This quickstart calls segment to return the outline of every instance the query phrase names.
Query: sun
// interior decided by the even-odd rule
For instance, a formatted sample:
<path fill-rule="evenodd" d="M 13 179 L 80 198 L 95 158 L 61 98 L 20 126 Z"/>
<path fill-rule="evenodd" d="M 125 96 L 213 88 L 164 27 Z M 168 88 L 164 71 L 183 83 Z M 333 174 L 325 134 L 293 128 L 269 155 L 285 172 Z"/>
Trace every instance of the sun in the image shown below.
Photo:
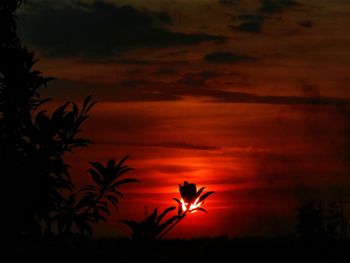
<path fill-rule="evenodd" d="M 181 200 L 182 209 L 184 212 L 187 211 L 187 213 L 194 213 L 198 211 L 196 209 L 200 207 L 203 203 L 203 201 L 199 202 L 199 197 L 194 201 L 196 202 L 191 203 L 188 208 L 188 203 L 187 203 L 181 198 L 180 202 Z"/>

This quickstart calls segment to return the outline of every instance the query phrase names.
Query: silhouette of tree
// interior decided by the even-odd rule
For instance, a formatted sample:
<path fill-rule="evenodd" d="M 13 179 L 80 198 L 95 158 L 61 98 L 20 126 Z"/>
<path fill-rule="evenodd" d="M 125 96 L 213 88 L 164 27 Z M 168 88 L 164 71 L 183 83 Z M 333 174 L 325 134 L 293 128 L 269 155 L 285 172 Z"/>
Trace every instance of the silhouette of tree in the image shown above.
<path fill-rule="evenodd" d="M 46 233 L 52 233 L 52 223 L 57 222 L 59 231 L 67 233 L 71 232 L 74 223 L 82 233 L 87 232 L 91 234 L 90 222 L 97 222 L 105 218 L 101 213 L 110 213 L 108 206 L 109 202 L 116 205 L 121 194 L 117 189 L 120 185 L 138 181 L 134 179 L 117 180 L 120 176 L 131 169 L 123 165 L 127 157 L 123 159 L 116 165 L 112 158 L 105 167 L 99 163 L 90 163 L 95 168 L 88 170 L 96 185 L 89 185 L 81 190 L 82 197 L 72 193 L 73 187 L 69 170 L 69 166 L 64 160 L 65 154 L 79 147 L 86 147 L 92 142 L 88 139 L 80 137 L 81 125 L 88 117 L 88 113 L 95 103 L 90 96 L 85 99 L 80 108 L 73 102 L 68 102 L 58 108 L 49 116 L 45 110 L 41 110 L 41 106 L 50 99 L 41 98 L 40 89 L 46 87 L 51 78 L 44 77 L 42 73 L 34 69 L 37 60 L 32 52 L 22 45 L 16 33 L 16 20 L 15 11 L 23 2 L 19 0 L 0 0 L 0 7 L 0 143 L 0 167 L 2 171 L 2 179 L 11 192 L 6 210 L 9 216 L 8 223 L 13 236 L 40 236 L 42 232 L 42 221 L 46 226 Z"/>
<path fill-rule="evenodd" d="M 343 195 L 327 203 L 327 205 L 322 205 L 322 201 L 309 201 L 304 204 L 297 209 L 297 229 L 302 238 L 309 241 L 313 241 L 327 239 L 334 239 L 345 238 L 346 234 L 347 220 L 344 213 L 344 208 L 345 200 Z"/>
<path fill-rule="evenodd" d="M 87 233 L 92 236 L 91 223 L 96 223 L 100 221 L 107 221 L 106 216 L 110 216 L 111 214 L 109 206 L 112 205 L 116 208 L 118 208 L 119 200 L 118 196 L 123 197 L 122 193 L 117 189 L 120 185 L 128 183 L 138 182 L 139 180 L 127 178 L 119 180 L 122 175 L 133 169 L 123 165 L 128 156 L 126 156 L 116 165 L 114 159 L 110 159 L 105 166 L 98 162 L 93 162 L 89 163 L 95 168 L 88 170 L 95 184 L 88 184 L 78 192 L 82 193 L 82 197 L 79 199 L 77 193 L 72 193 L 68 199 L 64 199 L 58 208 L 55 215 L 50 219 L 53 221 L 57 221 L 58 229 L 61 233 L 68 234 L 72 232 L 72 227 L 75 225 L 79 230 L 81 234 Z"/>
<path fill-rule="evenodd" d="M 308 240 L 312 240 L 323 239 L 326 235 L 324 220 L 324 213 L 323 208 L 321 203 L 313 200 L 304 204 L 297 209 L 297 229 L 302 238 Z"/>

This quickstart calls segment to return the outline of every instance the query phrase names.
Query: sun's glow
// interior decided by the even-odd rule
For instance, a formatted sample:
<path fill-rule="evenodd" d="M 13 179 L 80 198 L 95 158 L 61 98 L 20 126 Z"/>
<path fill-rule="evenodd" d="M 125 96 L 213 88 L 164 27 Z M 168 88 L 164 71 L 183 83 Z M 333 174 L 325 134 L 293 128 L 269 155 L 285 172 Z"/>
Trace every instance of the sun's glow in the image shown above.
<path fill-rule="evenodd" d="M 181 198 L 182 210 L 185 212 L 187 209 L 188 213 L 194 213 L 198 211 L 194 209 L 201 207 L 200 206 L 203 204 L 203 200 L 202 202 L 199 202 L 199 196 L 194 202 L 189 205 Z"/>

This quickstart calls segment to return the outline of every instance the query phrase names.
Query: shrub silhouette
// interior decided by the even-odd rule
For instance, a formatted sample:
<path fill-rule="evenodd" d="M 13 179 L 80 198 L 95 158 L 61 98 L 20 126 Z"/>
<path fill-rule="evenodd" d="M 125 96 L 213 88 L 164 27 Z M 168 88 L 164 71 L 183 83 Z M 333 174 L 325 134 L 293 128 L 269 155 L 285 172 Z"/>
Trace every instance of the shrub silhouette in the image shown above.
<path fill-rule="evenodd" d="M 7 204 L 6 210 L 9 215 L 7 223 L 13 237 L 30 236 L 41 236 L 43 225 L 46 225 L 45 233 L 52 233 L 52 224 L 57 222 L 58 230 L 63 233 L 71 233 L 73 224 L 77 226 L 81 233 L 92 233 L 90 223 L 106 220 L 105 216 L 110 213 L 109 204 L 118 205 L 118 197 L 122 196 L 118 189 L 120 185 L 138 181 L 134 179 L 126 179 L 118 180 L 120 176 L 132 169 L 123 165 L 127 157 L 123 158 L 116 166 L 114 159 L 109 160 L 106 166 L 96 162 L 90 164 L 95 168 L 88 171 L 95 183 L 84 188 L 78 194 L 74 192 L 68 165 L 64 160 L 65 154 L 72 153 L 76 148 L 89 146 L 91 140 L 80 137 L 82 123 L 88 118 L 88 112 L 95 104 L 90 95 L 85 99 L 80 108 L 75 102 L 68 102 L 58 108 L 50 115 L 40 107 L 49 100 L 41 98 L 40 89 L 46 87 L 51 78 L 44 77 L 42 73 L 34 69 L 37 60 L 33 52 L 29 52 L 27 48 L 22 45 L 16 33 L 16 20 L 15 11 L 23 2 L 18 0 L 1 0 L 0 5 L 0 137 L 0 166 L 2 170 L 2 179 L 11 192 L 11 197 Z"/>
<path fill-rule="evenodd" d="M 346 238 L 347 226 L 347 219 L 344 214 L 344 210 L 345 198 L 340 197 L 329 202 L 324 206 L 321 201 L 312 200 L 305 203 L 300 206 L 297 210 L 297 228 L 298 232 L 302 238 L 308 241 L 316 241 L 328 239 L 333 239 Z"/>
<path fill-rule="evenodd" d="M 131 220 L 123 220 L 120 222 L 124 223 L 130 227 L 132 231 L 132 238 L 137 241 L 152 240 L 157 238 L 159 234 L 176 220 L 180 218 L 177 214 L 173 216 L 164 222 L 161 220 L 169 213 L 177 208 L 173 206 L 166 209 L 158 216 L 158 208 L 154 209 L 153 213 L 144 220 L 140 222 L 138 222 Z"/>
<path fill-rule="evenodd" d="M 105 166 L 98 162 L 93 162 L 89 163 L 95 168 L 88 170 L 95 184 L 89 184 L 87 185 L 79 191 L 82 195 L 80 199 L 78 198 L 78 194 L 74 193 L 71 194 L 68 199 L 63 199 L 55 215 L 51 219 L 51 221 L 56 222 L 60 233 L 68 234 L 72 232 L 72 227 L 75 225 L 79 230 L 81 234 L 87 233 L 92 236 L 91 223 L 96 223 L 100 221 L 107 221 L 106 217 L 111 215 L 110 208 L 111 205 L 118 209 L 119 197 L 123 197 L 122 193 L 118 190 L 119 186 L 128 183 L 137 182 L 139 180 L 127 178 L 118 180 L 123 174 L 133 169 L 123 165 L 128 156 L 126 156 L 116 165 L 114 159 L 110 159 Z"/>

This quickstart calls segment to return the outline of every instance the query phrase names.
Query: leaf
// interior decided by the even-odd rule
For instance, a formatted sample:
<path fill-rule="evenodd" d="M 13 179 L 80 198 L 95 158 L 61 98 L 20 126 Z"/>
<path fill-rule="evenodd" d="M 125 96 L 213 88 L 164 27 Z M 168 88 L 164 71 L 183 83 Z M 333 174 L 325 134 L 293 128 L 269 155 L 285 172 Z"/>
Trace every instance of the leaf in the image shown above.
<path fill-rule="evenodd" d="M 96 221 L 101 220 L 105 222 L 107 222 L 107 219 L 103 216 L 97 213 L 97 214 L 94 215 L 96 220 Z"/>
<path fill-rule="evenodd" d="M 83 188 L 78 191 L 80 192 L 93 191 L 97 191 L 98 189 L 99 188 L 94 185 L 85 185 L 85 187 L 83 187 Z"/>
<path fill-rule="evenodd" d="M 90 174 L 92 178 L 96 183 L 100 185 L 101 183 L 102 185 L 103 180 L 100 175 L 100 174 L 95 171 L 97 170 L 89 169 L 88 171 Z"/>
<path fill-rule="evenodd" d="M 119 185 L 129 183 L 140 182 L 140 181 L 136 179 L 126 178 L 127 179 L 123 179 L 119 181 L 118 181 L 111 186 L 111 188 L 113 188 L 119 186 Z"/>
<path fill-rule="evenodd" d="M 179 199 L 175 198 L 172 199 L 175 200 L 180 206 L 181 203 Z"/>
<path fill-rule="evenodd" d="M 160 233 L 171 224 L 176 220 L 179 219 L 179 216 L 174 216 L 172 217 L 158 227 L 157 230 L 156 236 Z"/>
<path fill-rule="evenodd" d="M 155 222 L 156 224 L 156 220 L 158 212 L 158 208 L 155 208 L 151 215 L 146 219 L 146 224 L 149 225 L 149 226 L 154 224 Z"/>
<path fill-rule="evenodd" d="M 117 210 L 118 208 L 119 201 L 115 196 L 109 195 L 107 195 L 106 197 L 112 204 Z"/>
<path fill-rule="evenodd" d="M 82 110 L 85 114 L 89 112 L 92 107 L 96 104 L 96 101 L 91 101 L 92 97 L 92 95 L 88 95 L 90 96 L 86 97 L 83 103 L 83 107 Z"/>
<path fill-rule="evenodd" d="M 109 210 L 106 206 L 98 206 L 97 208 L 101 210 L 106 213 L 106 214 L 110 216 L 111 214 Z"/>
<path fill-rule="evenodd" d="M 178 208 L 178 216 L 180 216 L 183 212 L 182 205 L 179 205 Z"/>
<path fill-rule="evenodd" d="M 176 208 L 177 207 L 174 206 L 170 207 L 166 209 L 159 215 L 157 219 L 157 223 L 159 224 L 165 215 L 171 211 L 175 210 Z"/>
<path fill-rule="evenodd" d="M 205 208 L 200 207 L 196 208 L 190 211 L 201 211 L 206 213 L 208 212 L 204 209 Z"/>
<path fill-rule="evenodd" d="M 93 200 L 90 195 L 87 195 L 83 197 L 78 203 L 75 207 L 75 210 L 79 210 L 84 207 L 89 206 L 90 206 Z"/>
<path fill-rule="evenodd" d="M 106 165 L 106 169 L 109 171 L 113 171 L 113 169 L 115 166 L 115 160 L 114 159 L 110 159 L 107 163 Z"/>
<path fill-rule="evenodd" d="M 129 155 L 128 155 L 124 157 L 120 160 L 120 161 L 115 167 L 114 173 L 115 172 L 116 173 L 122 166 L 125 161 L 129 158 Z"/>
<path fill-rule="evenodd" d="M 92 236 L 93 233 L 92 228 L 88 223 L 84 222 L 83 221 L 83 226 L 84 230 L 86 230 L 89 235 Z"/>
<path fill-rule="evenodd" d="M 51 117 L 52 121 L 53 121 L 57 122 L 60 118 L 61 120 L 63 116 L 66 109 L 69 104 L 68 102 L 63 105 L 57 108 L 54 112 Z"/>
<path fill-rule="evenodd" d="M 106 195 L 105 197 L 110 201 L 112 202 L 113 200 L 115 203 L 119 203 L 119 202 L 118 198 L 113 195 Z"/>
<path fill-rule="evenodd" d="M 207 197 L 214 193 L 215 192 L 208 192 L 204 194 L 199 198 L 198 203 L 200 203 L 204 201 Z"/>
<path fill-rule="evenodd" d="M 106 169 L 105 168 L 101 163 L 97 162 L 90 162 L 91 165 L 102 175 L 104 175 L 106 173 Z"/>
<path fill-rule="evenodd" d="M 133 168 L 130 168 L 126 166 L 124 167 L 123 167 L 116 173 L 115 178 L 122 176 L 124 174 L 129 171 L 134 170 Z"/>
<path fill-rule="evenodd" d="M 113 188 L 109 188 L 109 191 L 114 193 L 122 198 L 124 197 L 122 193 Z"/>
<path fill-rule="evenodd" d="M 206 187 L 203 187 L 199 189 L 197 193 L 197 199 L 199 197 L 205 188 Z"/>
<path fill-rule="evenodd" d="M 133 232 L 136 232 L 139 227 L 140 223 L 137 222 L 132 220 L 121 220 L 120 222 L 125 224 L 133 230 Z"/>

